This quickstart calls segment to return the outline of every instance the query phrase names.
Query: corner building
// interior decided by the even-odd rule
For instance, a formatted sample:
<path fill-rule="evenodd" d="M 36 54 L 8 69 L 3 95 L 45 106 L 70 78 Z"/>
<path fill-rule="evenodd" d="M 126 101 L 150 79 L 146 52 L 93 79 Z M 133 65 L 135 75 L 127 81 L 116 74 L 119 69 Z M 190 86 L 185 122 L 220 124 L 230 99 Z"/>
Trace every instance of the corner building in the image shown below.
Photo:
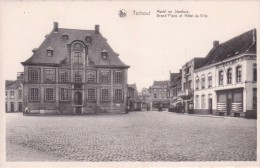
<path fill-rule="evenodd" d="M 99 25 L 95 25 L 95 30 L 82 30 L 59 28 L 57 22 L 54 22 L 54 27 L 50 34 L 46 35 L 45 39 L 39 48 L 33 49 L 33 54 L 29 59 L 21 63 L 24 67 L 24 105 L 29 108 L 29 113 L 74 114 L 81 114 L 113 112 L 125 112 L 127 99 L 127 71 L 129 66 L 125 64 L 119 59 L 119 55 L 108 45 L 107 41 L 101 34 L 99 30 Z"/>
<path fill-rule="evenodd" d="M 256 49 L 256 29 L 252 29 L 221 44 L 217 41 L 214 40 L 213 47 L 208 54 L 199 68 L 194 71 L 195 74 L 194 79 L 195 82 L 194 87 L 194 95 L 195 113 L 212 114 L 238 117 L 255 118 L 257 117 L 257 66 L 256 62 L 257 58 Z"/>

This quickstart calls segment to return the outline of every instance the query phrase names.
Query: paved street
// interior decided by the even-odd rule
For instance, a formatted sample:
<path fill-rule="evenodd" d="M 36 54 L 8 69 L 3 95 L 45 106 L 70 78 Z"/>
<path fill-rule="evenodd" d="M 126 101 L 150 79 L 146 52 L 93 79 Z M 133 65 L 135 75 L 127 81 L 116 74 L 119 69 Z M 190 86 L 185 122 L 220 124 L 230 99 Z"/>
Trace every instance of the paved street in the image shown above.
<path fill-rule="evenodd" d="M 169 112 L 133 112 L 128 114 L 72 116 L 22 116 L 22 113 L 7 114 L 7 129 L 6 133 L 7 151 L 7 161 L 256 161 L 256 120 L 245 119 L 243 118 L 205 117 L 193 115 L 171 113 Z"/>

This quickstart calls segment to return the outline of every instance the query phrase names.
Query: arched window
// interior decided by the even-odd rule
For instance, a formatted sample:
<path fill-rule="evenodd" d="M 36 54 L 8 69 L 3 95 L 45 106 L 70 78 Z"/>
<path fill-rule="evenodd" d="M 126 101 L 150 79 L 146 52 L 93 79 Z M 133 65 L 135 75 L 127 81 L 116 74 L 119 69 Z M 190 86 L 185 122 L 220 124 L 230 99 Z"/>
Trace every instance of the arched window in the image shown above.
<path fill-rule="evenodd" d="M 204 109 L 205 107 L 205 95 L 202 95 L 201 98 L 201 108 Z"/>
<path fill-rule="evenodd" d="M 83 56 L 84 50 L 84 46 L 80 43 L 78 42 L 72 45 L 72 51 L 74 63 L 78 64 L 82 64 L 83 62 L 84 54 Z"/>
<path fill-rule="evenodd" d="M 242 80 L 242 66 L 237 66 L 236 69 L 236 82 L 241 82 Z"/>
<path fill-rule="evenodd" d="M 196 95 L 195 98 L 195 108 L 198 109 L 199 109 L 199 95 Z"/>
<path fill-rule="evenodd" d="M 227 84 L 231 84 L 232 82 L 232 68 L 229 68 L 227 71 Z"/>
<path fill-rule="evenodd" d="M 199 84 L 200 82 L 199 77 L 196 77 L 196 90 L 200 89 L 199 88 Z"/>
<path fill-rule="evenodd" d="M 201 89 L 204 89 L 205 87 L 205 75 L 201 75 Z"/>
<path fill-rule="evenodd" d="M 220 70 L 219 73 L 219 85 L 223 85 L 224 74 L 223 70 Z"/>
<path fill-rule="evenodd" d="M 208 73 L 207 78 L 208 76 L 208 88 L 211 88 L 212 86 L 212 73 L 210 73 L 212 72 Z"/>

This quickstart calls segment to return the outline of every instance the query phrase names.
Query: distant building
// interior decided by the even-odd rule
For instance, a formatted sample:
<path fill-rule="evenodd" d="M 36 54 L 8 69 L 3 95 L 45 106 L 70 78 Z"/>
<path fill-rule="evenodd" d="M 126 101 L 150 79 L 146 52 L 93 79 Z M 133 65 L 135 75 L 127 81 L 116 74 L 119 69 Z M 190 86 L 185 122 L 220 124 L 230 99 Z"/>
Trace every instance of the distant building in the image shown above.
<path fill-rule="evenodd" d="M 29 109 L 29 113 L 81 114 L 115 112 L 125 112 L 127 100 L 127 71 L 129 67 L 121 61 L 118 54 L 114 52 L 100 32 L 98 24 L 95 26 L 95 30 L 81 30 L 75 29 L 59 28 L 55 21 L 53 30 L 48 34 L 39 48 L 33 49 L 33 55 L 27 60 L 21 63 L 24 67 L 24 102 Z"/>
<path fill-rule="evenodd" d="M 6 112 L 22 112 L 23 110 L 23 82 L 22 84 L 23 78 L 23 73 L 18 73 L 17 79 L 13 81 L 9 80 L 6 80 L 5 83 L 5 106 Z"/>
<path fill-rule="evenodd" d="M 149 88 L 151 96 L 151 106 L 150 104 L 151 110 L 159 110 L 160 107 L 164 108 L 163 109 L 163 110 L 167 110 L 169 107 L 169 91 L 168 89 L 169 85 L 169 81 L 167 80 L 165 81 L 154 81 L 152 86 Z"/>
<path fill-rule="evenodd" d="M 256 53 L 256 29 L 253 29 L 229 40 L 221 44 L 217 41 L 214 41 L 212 48 L 198 69 L 195 70 L 194 81 L 194 95 L 195 113 L 222 115 L 242 117 L 256 118 L 257 112 L 257 76 Z"/>
<path fill-rule="evenodd" d="M 151 95 L 148 88 L 143 88 L 139 94 L 139 96 L 141 99 L 143 103 L 143 104 L 142 106 L 144 110 L 150 110 Z"/>
<path fill-rule="evenodd" d="M 176 104 L 181 98 L 177 96 L 180 95 L 182 92 L 182 69 L 180 69 L 179 73 L 170 73 L 170 77 L 169 92 L 169 98 L 170 104 L 169 111 L 176 112 L 177 112 L 175 108 L 176 108 Z"/>
<path fill-rule="evenodd" d="M 189 61 L 184 65 L 182 67 L 182 92 L 177 95 L 182 98 L 185 102 L 184 104 L 184 108 L 185 112 L 191 112 L 191 111 L 193 108 L 193 103 L 194 81 L 194 70 L 198 68 L 201 63 L 204 59 L 205 58 L 193 58 L 193 59 Z"/>
<path fill-rule="evenodd" d="M 142 109 L 142 101 L 139 96 L 138 93 L 137 89 L 136 84 L 129 84 L 128 87 L 128 107 L 129 105 L 128 110 L 131 111 L 141 111 Z"/>

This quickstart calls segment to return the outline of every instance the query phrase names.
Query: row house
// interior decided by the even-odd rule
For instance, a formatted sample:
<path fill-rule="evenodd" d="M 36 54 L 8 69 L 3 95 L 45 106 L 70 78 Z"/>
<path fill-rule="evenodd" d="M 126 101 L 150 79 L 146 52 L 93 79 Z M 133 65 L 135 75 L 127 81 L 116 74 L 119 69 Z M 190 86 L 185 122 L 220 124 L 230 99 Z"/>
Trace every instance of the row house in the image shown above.
<path fill-rule="evenodd" d="M 213 47 L 200 65 L 200 67 L 194 71 L 195 75 L 194 76 L 194 95 L 195 113 L 222 115 L 252 118 L 256 118 L 257 106 L 257 75 L 256 52 L 256 29 L 253 29 L 229 40 L 221 44 L 217 41 L 213 41 Z"/>
<path fill-rule="evenodd" d="M 167 80 L 165 81 L 154 81 L 152 86 L 149 88 L 151 96 L 151 100 L 150 104 L 151 110 L 158 110 L 159 108 L 163 108 L 163 110 L 169 108 L 169 81 Z"/>
<path fill-rule="evenodd" d="M 181 70 L 180 68 L 179 73 L 170 73 L 170 77 L 169 92 L 169 98 L 170 104 L 169 111 L 174 111 L 175 105 L 176 107 L 176 102 L 180 100 L 179 99 L 178 94 L 179 96 L 182 92 L 182 68 Z"/>
<path fill-rule="evenodd" d="M 100 32 L 99 25 L 95 25 L 95 30 L 81 30 L 75 29 L 59 28 L 57 22 L 54 22 L 54 28 L 49 34 L 45 36 L 45 39 L 39 48 L 33 49 L 33 55 L 27 60 L 21 63 L 24 67 L 24 91 L 23 97 L 25 106 L 28 107 L 30 113 L 46 113 L 69 114 L 83 114 L 103 112 L 125 112 L 127 100 L 127 71 L 129 67 L 121 61 L 118 54 L 114 52 Z"/>
<path fill-rule="evenodd" d="M 23 77 L 23 73 L 18 73 L 17 75 L 17 79 L 13 81 L 11 80 L 6 80 L 5 83 L 5 111 L 8 112 L 22 112 L 23 110 Z"/>
<path fill-rule="evenodd" d="M 137 89 L 136 84 L 129 84 L 128 87 L 128 111 L 141 111 L 142 109 L 142 101 L 139 96 L 138 93 Z"/>
<path fill-rule="evenodd" d="M 194 58 L 186 63 L 186 64 L 182 66 L 182 92 L 179 94 L 177 95 L 180 97 L 184 100 L 184 111 L 187 112 L 191 112 L 191 111 L 193 107 L 193 103 L 194 87 L 194 70 L 197 69 L 203 60 L 205 58 L 201 58 L 197 57 L 198 58 Z"/>

